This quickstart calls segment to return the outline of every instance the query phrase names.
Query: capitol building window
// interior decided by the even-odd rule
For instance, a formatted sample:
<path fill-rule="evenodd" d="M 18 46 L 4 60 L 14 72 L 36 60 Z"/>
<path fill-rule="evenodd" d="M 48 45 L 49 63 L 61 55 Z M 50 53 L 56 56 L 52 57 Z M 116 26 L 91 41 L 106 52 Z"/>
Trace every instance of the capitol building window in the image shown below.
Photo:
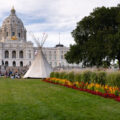
<path fill-rule="evenodd" d="M 29 53 L 29 58 L 31 58 L 31 53 Z"/>
<path fill-rule="evenodd" d="M 19 54 L 19 58 L 23 58 L 23 51 L 20 51 Z"/>
<path fill-rule="evenodd" d="M 12 32 L 12 36 L 15 36 L 15 32 Z"/>
<path fill-rule="evenodd" d="M 51 60 L 51 55 L 49 55 L 49 59 Z"/>
<path fill-rule="evenodd" d="M 9 53 L 7 49 L 5 52 L 5 58 L 9 58 Z"/>
<path fill-rule="evenodd" d="M 31 65 L 31 61 L 29 61 L 29 67 Z"/>
<path fill-rule="evenodd" d="M 23 67 L 23 61 L 20 62 L 20 67 Z"/>
<path fill-rule="evenodd" d="M 51 55 L 51 51 L 49 51 L 50 56 Z"/>
<path fill-rule="evenodd" d="M 16 67 L 16 63 L 17 62 L 13 61 L 13 67 Z"/>
<path fill-rule="evenodd" d="M 55 62 L 55 66 L 57 66 L 57 62 Z"/>
<path fill-rule="evenodd" d="M 18 33 L 18 37 L 20 37 L 20 33 Z"/>
<path fill-rule="evenodd" d="M 63 55 L 61 55 L 61 59 L 63 59 Z"/>
<path fill-rule="evenodd" d="M 54 57 L 55 61 L 56 59 L 56 54 Z"/>
<path fill-rule="evenodd" d="M 6 32 L 6 36 L 8 36 L 8 32 Z"/>
<path fill-rule="evenodd" d="M 5 65 L 7 68 L 8 64 L 8 61 L 5 61 Z"/>
<path fill-rule="evenodd" d="M 16 51 L 12 51 L 12 58 L 16 58 Z"/>

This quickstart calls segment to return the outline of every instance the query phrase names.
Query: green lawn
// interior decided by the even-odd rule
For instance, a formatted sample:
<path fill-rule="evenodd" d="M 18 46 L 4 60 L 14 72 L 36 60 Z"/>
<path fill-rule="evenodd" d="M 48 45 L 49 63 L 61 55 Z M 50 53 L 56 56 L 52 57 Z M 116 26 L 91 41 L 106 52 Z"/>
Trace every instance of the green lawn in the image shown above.
<path fill-rule="evenodd" d="M 22 80 L 18 80 L 6 79 L 2 78 L 4 79 L 0 79 L 0 120 L 120 120 L 120 103 L 115 101 L 111 99 L 107 99 L 97 96 L 92 95 L 84 92 L 82 92 L 68 88 L 66 88 L 62 86 L 50 84 L 37 79 Z"/>

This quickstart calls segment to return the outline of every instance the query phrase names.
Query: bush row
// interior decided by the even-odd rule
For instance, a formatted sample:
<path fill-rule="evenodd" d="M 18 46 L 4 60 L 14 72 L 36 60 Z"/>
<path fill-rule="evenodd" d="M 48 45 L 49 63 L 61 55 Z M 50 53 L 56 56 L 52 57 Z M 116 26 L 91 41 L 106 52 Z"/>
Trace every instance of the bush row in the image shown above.
<path fill-rule="evenodd" d="M 71 81 L 72 82 L 76 82 L 76 81 L 80 82 L 91 83 L 98 83 L 102 85 L 103 85 L 107 84 L 111 86 L 115 86 L 120 87 L 120 72 L 107 73 L 102 71 L 98 72 L 85 71 L 85 72 L 78 73 L 68 72 L 70 73 L 62 72 L 52 72 L 50 76 L 50 77 L 54 77 L 63 79 L 67 79 Z"/>

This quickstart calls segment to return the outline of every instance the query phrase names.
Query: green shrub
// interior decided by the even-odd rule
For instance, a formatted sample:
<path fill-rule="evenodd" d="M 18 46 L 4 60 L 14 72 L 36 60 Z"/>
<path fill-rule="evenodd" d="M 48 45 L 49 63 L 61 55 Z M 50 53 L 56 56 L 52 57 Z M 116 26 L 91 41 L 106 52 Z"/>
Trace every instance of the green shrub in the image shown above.
<path fill-rule="evenodd" d="M 89 71 L 85 71 L 83 74 L 82 79 L 83 82 L 88 83 L 86 82 L 90 83 L 91 77 L 91 73 L 93 72 Z"/>
<path fill-rule="evenodd" d="M 114 82 L 116 78 L 117 74 L 115 73 L 108 73 L 106 77 L 106 84 L 110 86 L 114 86 L 115 85 Z"/>
<path fill-rule="evenodd" d="M 91 72 L 90 81 L 90 82 L 94 83 L 98 83 L 98 77 L 96 72 Z"/>
<path fill-rule="evenodd" d="M 69 76 L 66 72 L 54 72 L 49 75 L 52 76 L 56 78 L 64 79 L 68 79 L 68 75 Z"/>
<path fill-rule="evenodd" d="M 59 74 L 59 78 L 64 79 L 66 74 L 65 72 L 60 72 Z"/>
<path fill-rule="evenodd" d="M 65 73 L 64 71 L 63 75 L 63 79 L 68 79 L 68 73 Z"/>
<path fill-rule="evenodd" d="M 54 77 L 54 72 L 51 72 L 50 77 Z"/>
<path fill-rule="evenodd" d="M 116 74 L 115 80 L 113 82 L 114 85 L 118 87 L 120 87 L 120 73 L 118 74 Z"/>
<path fill-rule="evenodd" d="M 72 82 L 74 82 L 74 76 L 75 76 L 73 72 L 69 72 L 71 73 L 68 73 L 68 79 Z"/>
<path fill-rule="evenodd" d="M 54 72 L 54 77 L 59 78 L 59 73 L 58 72 Z"/>
<path fill-rule="evenodd" d="M 60 78 L 61 80 L 61 72 L 57 72 L 57 74 L 59 74 L 57 78 Z"/>
<path fill-rule="evenodd" d="M 105 85 L 106 81 L 106 73 L 104 72 L 99 72 L 97 73 L 98 79 L 98 81 L 97 82 L 102 85 Z"/>
<path fill-rule="evenodd" d="M 75 74 L 74 78 L 74 82 L 75 81 L 81 82 L 82 80 L 82 74 L 77 74 L 79 73 Z"/>
<path fill-rule="evenodd" d="M 105 84 L 108 84 L 110 86 L 115 86 L 120 87 L 120 72 L 115 72 L 107 74 L 107 83 Z"/>

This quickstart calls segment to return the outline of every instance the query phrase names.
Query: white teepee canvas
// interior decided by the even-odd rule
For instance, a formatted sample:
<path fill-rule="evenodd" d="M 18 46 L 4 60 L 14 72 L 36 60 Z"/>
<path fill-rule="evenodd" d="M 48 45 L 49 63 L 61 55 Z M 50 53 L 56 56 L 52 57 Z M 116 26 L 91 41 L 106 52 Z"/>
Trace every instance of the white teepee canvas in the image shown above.
<path fill-rule="evenodd" d="M 35 58 L 33 62 L 32 63 L 32 64 L 29 69 L 24 76 L 24 78 L 46 78 L 50 76 L 50 74 L 53 70 L 51 66 L 46 59 L 42 51 L 42 46 L 45 40 L 43 40 L 42 43 L 42 45 L 39 44 L 39 49 Z"/>

